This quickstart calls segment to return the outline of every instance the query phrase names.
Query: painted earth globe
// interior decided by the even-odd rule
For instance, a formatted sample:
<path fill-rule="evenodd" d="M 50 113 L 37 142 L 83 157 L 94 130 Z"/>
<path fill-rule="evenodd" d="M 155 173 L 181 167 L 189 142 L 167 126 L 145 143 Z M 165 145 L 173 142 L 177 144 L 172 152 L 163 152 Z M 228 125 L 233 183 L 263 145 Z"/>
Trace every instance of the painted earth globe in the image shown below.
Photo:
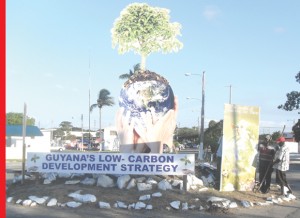
<path fill-rule="evenodd" d="M 127 80 L 121 90 L 119 100 L 119 106 L 124 108 L 124 117 L 130 110 L 130 116 L 129 123 L 134 122 L 134 127 L 136 124 L 135 120 L 139 119 L 141 122 L 141 114 L 150 111 L 154 112 L 156 120 L 152 120 L 154 124 L 161 117 L 167 113 L 170 109 L 174 109 L 174 96 L 173 91 L 171 87 L 166 79 L 160 75 L 154 72 L 146 71 L 141 71 L 136 73 Z M 141 123 L 144 125 L 143 120 Z"/>

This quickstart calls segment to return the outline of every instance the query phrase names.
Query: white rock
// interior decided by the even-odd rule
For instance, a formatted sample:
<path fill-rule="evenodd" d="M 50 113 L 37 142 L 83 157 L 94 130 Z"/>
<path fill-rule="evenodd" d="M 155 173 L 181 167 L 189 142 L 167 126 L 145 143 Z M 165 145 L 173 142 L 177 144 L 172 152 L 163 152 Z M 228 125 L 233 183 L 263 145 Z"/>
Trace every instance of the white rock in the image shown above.
<path fill-rule="evenodd" d="M 147 205 L 146 208 L 148 210 L 152 210 L 153 208 L 153 206 L 151 205 Z"/>
<path fill-rule="evenodd" d="M 143 201 L 151 199 L 151 198 L 150 194 L 145 195 L 141 196 L 139 198 L 140 201 Z"/>
<path fill-rule="evenodd" d="M 132 178 L 128 184 L 126 188 L 126 189 L 130 189 L 135 187 L 136 185 L 136 179 L 134 178 Z"/>
<path fill-rule="evenodd" d="M 187 175 L 187 179 L 188 185 L 196 185 L 203 186 L 203 181 L 194 175 Z"/>
<path fill-rule="evenodd" d="M 170 204 L 171 207 L 178 210 L 180 209 L 180 201 L 172 201 Z"/>
<path fill-rule="evenodd" d="M 118 177 L 117 181 L 117 185 L 119 189 L 122 189 L 126 187 L 128 182 L 130 181 L 131 177 L 128 175 L 123 175 L 119 177 Z"/>
<path fill-rule="evenodd" d="M 120 208 L 127 209 L 128 207 L 124 202 L 118 201 L 117 200 L 116 204 L 118 208 Z"/>
<path fill-rule="evenodd" d="M 269 204 L 270 203 L 262 202 L 257 202 L 257 205 L 262 206 L 268 206 Z"/>
<path fill-rule="evenodd" d="M 152 196 L 153 197 L 162 197 L 162 193 L 160 192 L 155 192 L 157 193 L 153 193 Z"/>
<path fill-rule="evenodd" d="M 284 201 L 280 198 L 277 198 L 278 203 L 282 203 Z"/>
<path fill-rule="evenodd" d="M 37 204 L 36 202 L 32 202 L 30 205 L 30 207 L 34 207 L 38 205 Z"/>
<path fill-rule="evenodd" d="M 28 199 L 27 199 L 23 201 L 22 204 L 24 206 L 30 206 L 32 202 L 32 200 Z"/>
<path fill-rule="evenodd" d="M 248 201 L 242 200 L 241 203 L 243 207 L 247 208 L 251 206 L 250 202 Z"/>
<path fill-rule="evenodd" d="M 189 203 L 186 202 L 182 203 L 182 210 L 188 210 L 188 204 Z"/>
<path fill-rule="evenodd" d="M 110 204 L 109 203 L 100 201 L 99 203 L 99 207 L 103 209 L 107 209 L 111 208 Z"/>
<path fill-rule="evenodd" d="M 174 187 L 180 186 L 178 187 L 180 187 L 183 182 L 182 180 L 176 179 L 177 180 L 173 180 L 172 185 Z"/>
<path fill-rule="evenodd" d="M 69 178 L 73 175 L 70 173 L 58 173 L 57 177 L 62 178 Z"/>
<path fill-rule="evenodd" d="M 87 177 L 79 183 L 86 185 L 90 185 L 91 186 L 96 184 L 96 179 L 92 178 L 89 178 Z"/>
<path fill-rule="evenodd" d="M 201 188 L 200 187 L 199 192 L 205 192 L 209 190 L 207 187 L 203 187 L 205 188 Z"/>
<path fill-rule="evenodd" d="M 20 199 L 19 198 L 16 202 L 16 204 L 21 204 L 22 200 Z"/>
<path fill-rule="evenodd" d="M 296 196 L 290 193 L 288 195 L 287 193 L 287 198 L 292 199 L 290 200 L 295 200 L 296 198 Z"/>
<path fill-rule="evenodd" d="M 47 204 L 48 207 L 56 206 L 57 204 L 57 199 L 55 198 L 54 198 L 50 199 L 50 200 Z"/>
<path fill-rule="evenodd" d="M 158 183 L 158 188 L 162 190 L 168 190 L 168 189 L 172 190 L 172 185 L 165 179 L 164 179 Z"/>
<path fill-rule="evenodd" d="M 45 178 L 43 179 L 50 181 L 51 184 L 51 182 L 56 180 L 57 173 L 44 173 L 40 175 L 43 177 L 41 178 Z"/>
<path fill-rule="evenodd" d="M 37 203 L 37 204 L 41 204 L 40 205 L 45 203 L 47 199 L 43 197 L 31 196 L 28 197 L 28 198 L 33 201 Z"/>
<path fill-rule="evenodd" d="M 82 177 L 86 174 L 82 173 L 72 173 L 71 178 L 71 179 L 77 177 Z"/>
<path fill-rule="evenodd" d="M 151 184 L 143 183 L 137 183 L 137 187 L 139 191 L 141 191 L 152 190 L 152 185 Z"/>
<path fill-rule="evenodd" d="M 74 193 L 70 193 L 68 196 L 73 198 L 75 201 L 84 202 L 82 203 L 92 202 L 96 202 L 96 200 L 97 200 L 95 195 L 90 194 L 86 194 L 82 195 L 75 192 Z"/>
<path fill-rule="evenodd" d="M 146 204 L 143 202 L 138 202 L 136 203 L 134 208 L 137 209 L 141 209 L 146 208 Z"/>
<path fill-rule="evenodd" d="M 80 183 L 80 180 L 69 180 L 64 182 L 66 183 L 64 184 L 68 185 L 72 185 Z"/>
<path fill-rule="evenodd" d="M 211 202 L 213 205 L 214 203 L 217 204 L 215 203 L 219 204 L 215 206 L 218 206 L 227 208 L 231 202 L 231 201 L 225 198 L 222 198 L 213 196 L 211 197 L 207 200 L 207 202 Z"/>
<path fill-rule="evenodd" d="M 8 197 L 6 201 L 7 203 L 11 203 L 13 199 L 13 197 Z"/>
<path fill-rule="evenodd" d="M 43 181 L 44 186 L 45 185 L 51 184 L 52 180 L 46 179 Z"/>
<path fill-rule="evenodd" d="M 99 175 L 97 179 L 97 186 L 103 187 L 105 188 L 109 187 L 113 187 L 115 186 L 114 181 L 112 178 L 106 175 Z"/>
<path fill-rule="evenodd" d="M 129 210 L 132 209 L 136 208 L 135 207 L 135 203 L 131 203 L 133 204 L 129 204 L 128 207 Z"/>
<path fill-rule="evenodd" d="M 190 204 L 189 209 L 194 210 L 196 207 L 196 205 L 191 205 Z"/>
<path fill-rule="evenodd" d="M 19 176 L 15 176 L 13 179 L 12 183 L 16 183 L 22 181 L 22 175 L 17 175 Z M 24 177 L 25 180 L 30 179 L 30 177 L 26 175 Z"/>
<path fill-rule="evenodd" d="M 157 181 L 152 178 L 148 178 L 146 182 L 148 184 L 156 185 L 157 183 Z"/>
<path fill-rule="evenodd" d="M 236 202 L 230 202 L 229 206 L 227 207 L 232 208 L 237 208 L 238 206 Z"/>
<path fill-rule="evenodd" d="M 191 185 L 190 188 L 191 190 L 195 190 L 199 187 L 195 185 Z"/>
<path fill-rule="evenodd" d="M 144 177 L 138 177 L 140 178 L 136 178 L 136 182 L 139 183 L 141 183 L 145 181 L 147 179 Z"/>
<path fill-rule="evenodd" d="M 67 206 L 72 208 L 76 208 L 82 205 L 82 203 L 73 201 L 69 202 L 66 203 Z"/>

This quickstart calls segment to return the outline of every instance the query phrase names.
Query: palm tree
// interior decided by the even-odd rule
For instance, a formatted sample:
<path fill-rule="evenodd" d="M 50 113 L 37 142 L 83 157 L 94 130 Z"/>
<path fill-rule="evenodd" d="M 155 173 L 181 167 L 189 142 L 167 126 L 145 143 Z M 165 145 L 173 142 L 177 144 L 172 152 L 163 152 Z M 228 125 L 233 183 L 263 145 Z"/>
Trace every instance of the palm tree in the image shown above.
<path fill-rule="evenodd" d="M 106 89 L 101 89 L 98 95 L 97 103 L 91 105 L 90 108 L 90 112 L 92 112 L 94 108 L 98 107 L 99 109 L 99 126 L 100 138 L 101 136 L 101 110 L 103 106 L 110 106 L 114 105 L 114 101 L 112 97 L 110 96 L 110 92 Z"/>
<path fill-rule="evenodd" d="M 140 65 L 139 63 L 133 66 L 133 71 L 131 70 L 130 69 L 129 73 L 123 74 L 119 76 L 119 79 L 129 79 L 133 74 L 134 76 L 134 74 L 139 72 L 140 69 L 141 71 Z"/>

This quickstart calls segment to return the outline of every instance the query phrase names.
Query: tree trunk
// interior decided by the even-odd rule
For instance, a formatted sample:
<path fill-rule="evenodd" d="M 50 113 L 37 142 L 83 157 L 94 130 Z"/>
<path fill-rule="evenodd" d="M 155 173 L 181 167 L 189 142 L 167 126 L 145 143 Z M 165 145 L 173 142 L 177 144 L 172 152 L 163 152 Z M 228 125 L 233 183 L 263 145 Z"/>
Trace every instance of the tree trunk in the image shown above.
<path fill-rule="evenodd" d="M 140 69 L 143 71 L 147 70 L 146 69 L 146 55 L 141 55 L 141 62 Z"/>

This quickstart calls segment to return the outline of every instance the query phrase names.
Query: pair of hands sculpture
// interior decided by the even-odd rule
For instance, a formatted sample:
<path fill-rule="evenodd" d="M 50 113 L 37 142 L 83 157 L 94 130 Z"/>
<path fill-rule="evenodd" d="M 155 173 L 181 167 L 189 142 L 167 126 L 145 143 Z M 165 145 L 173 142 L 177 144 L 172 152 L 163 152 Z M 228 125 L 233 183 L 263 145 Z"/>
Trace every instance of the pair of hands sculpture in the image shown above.
<path fill-rule="evenodd" d="M 173 134 L 176 127 L 176 121 L 178 109 L 178 101 L 176 97 L 174 99 L 174 109 L 169 110 L 163 117 L 157 118 L 153 107 L 151 110 L 141 114 L 141 119 L 136 119 L 135 122 L 130 122 L 131 111 L 127 111 L 124 117 L 124 108 L 120 108 L 117 114 L 116 119 L 116 124 L 117 126 L 120 144 L 120 152 L 125 153 L 163 153 L 163 144 L 167 144 L 168 146 L 172 146 L 173 142 Z"/>

